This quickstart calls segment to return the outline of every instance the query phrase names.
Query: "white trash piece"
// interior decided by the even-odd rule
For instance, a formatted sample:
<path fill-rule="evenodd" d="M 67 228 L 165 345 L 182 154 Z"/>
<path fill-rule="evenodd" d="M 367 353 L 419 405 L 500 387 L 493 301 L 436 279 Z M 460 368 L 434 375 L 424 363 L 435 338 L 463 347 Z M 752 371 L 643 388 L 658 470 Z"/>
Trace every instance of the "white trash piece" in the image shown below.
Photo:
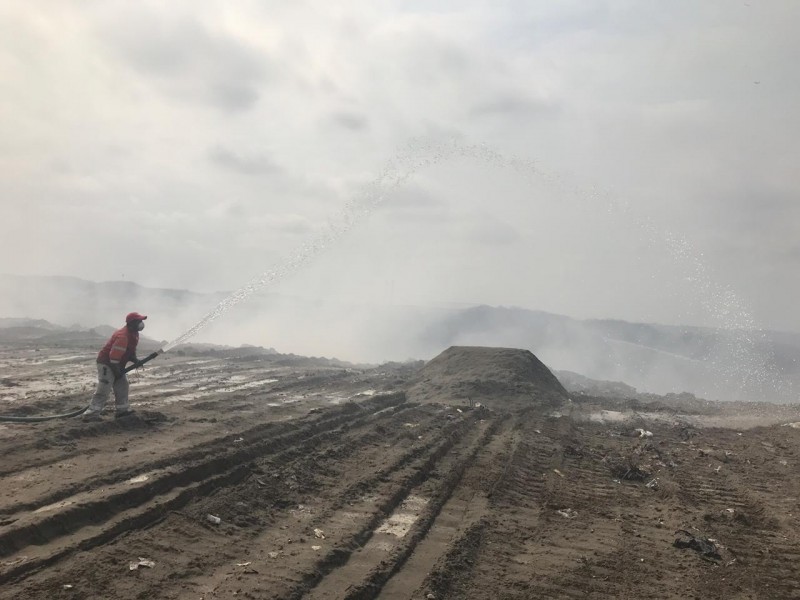
<path fill-rule="evenodd" d="M 210 514 L 208 514 L 206 518 L 209 522 L 213 524 L 218 525 L 221 523 L 221 518 L 217 516 Z"/>
<path fill-rule="evenodd" d="M 147 558 L 139 557 L 137 562 L 130 562 L 129 567 L 130 571 L 136 570 L 140 567 L 152 568 L 155 566 L 155 562 Z"/>

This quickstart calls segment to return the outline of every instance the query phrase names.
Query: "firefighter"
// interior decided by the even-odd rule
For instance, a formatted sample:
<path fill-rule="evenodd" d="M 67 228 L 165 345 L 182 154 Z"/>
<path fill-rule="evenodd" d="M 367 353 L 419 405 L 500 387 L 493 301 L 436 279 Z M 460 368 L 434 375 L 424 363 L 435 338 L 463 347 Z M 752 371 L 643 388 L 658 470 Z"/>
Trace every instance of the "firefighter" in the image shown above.
<path fill-rule="evenodd" d="M 135 413 L 130 407 L 128 397 L 129 385 L 124 366 L 129 362 L 137 364 L 136 350 L 139 339 L 139 332 L 144 329 L 144 321 L 148 317 L 133 311 L 125 317 L 126 325 L 115 331 L 97 356 L 98 381 L 97 388 L 90 405 L 82 418 L 86 421 L 96 421 L 101 419 L 101 414 L 113 389 L 115 400 L 115 419 Z"/>

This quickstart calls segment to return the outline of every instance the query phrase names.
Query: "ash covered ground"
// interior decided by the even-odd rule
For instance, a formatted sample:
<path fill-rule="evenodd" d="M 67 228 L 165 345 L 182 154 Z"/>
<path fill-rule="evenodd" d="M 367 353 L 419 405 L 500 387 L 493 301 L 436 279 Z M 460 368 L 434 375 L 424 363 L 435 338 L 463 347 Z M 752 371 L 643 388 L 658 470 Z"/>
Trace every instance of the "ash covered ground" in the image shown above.
<path fill-rule="evenodd" d="M 74 419 L 33 424 L 0 424 L 0 598 L 382 598 L 386 599 L 525 598 L 800 598 L 800 410 L 797 405 L 707 402 L 689 395 L 652 396 L 616 394 L 625 387 L 559 381 L 529 351 L 454 347 L 429 362 L 364 367 L 253 348 L 228 349 L 187 346 L 166 354 L 132 377 L 131 396 L 137 416 L 91 424 Z M 23 334 L 0 344 L 0 412 L 7 414 L 57 414 L 86 404 L 94 388 L 97 335 L 28 339 Z"/>

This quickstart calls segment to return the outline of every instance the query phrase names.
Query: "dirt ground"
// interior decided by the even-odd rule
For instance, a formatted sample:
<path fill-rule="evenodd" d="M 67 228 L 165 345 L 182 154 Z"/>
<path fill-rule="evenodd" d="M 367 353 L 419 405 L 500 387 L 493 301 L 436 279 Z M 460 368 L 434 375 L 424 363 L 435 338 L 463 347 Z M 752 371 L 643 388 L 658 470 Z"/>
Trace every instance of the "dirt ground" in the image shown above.
<path fill-rule="evenodd" d="M 798 406 L 711 403 L 667 398 L 646 403 L 576 394 L 555 400 L 544 392 L 505 411 L 502 392 L 481 406 L 472 398 L 454 396 L 429 376 L 426 402 L 411 401 L 406 392 L 419 377 L 416 367 L 391 365 L 369 369 L 242 349 L 220 352 L 193 350 L 165 354 L 132 379 L 131 396 L 138 415 L 88 424 L 75 419 L 32 424 L 0 424 L 0 599 L 157 598 L 462 599 L 583 598 L 800 599 L 800 435 Z M 84 344 L 44 347 L 20 342 L 0 347 L 0 414 L 47 414 L 85 405 L 94 387 L 93 352 Z M 483 361 L 472 370 L 491 374 L 492 365 Z"/>

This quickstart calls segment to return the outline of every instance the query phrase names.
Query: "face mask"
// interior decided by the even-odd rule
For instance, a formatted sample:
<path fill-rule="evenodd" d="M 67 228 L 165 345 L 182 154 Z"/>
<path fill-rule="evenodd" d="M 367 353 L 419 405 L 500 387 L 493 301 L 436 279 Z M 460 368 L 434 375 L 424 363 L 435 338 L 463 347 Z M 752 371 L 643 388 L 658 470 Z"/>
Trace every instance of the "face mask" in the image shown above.
<path fill-rule="evenodd" d="M 143 330 L 145 326 L 144 322 L 140 321 L 137 326 L 137 330 L 140 331 L 142 331 Z"/>

